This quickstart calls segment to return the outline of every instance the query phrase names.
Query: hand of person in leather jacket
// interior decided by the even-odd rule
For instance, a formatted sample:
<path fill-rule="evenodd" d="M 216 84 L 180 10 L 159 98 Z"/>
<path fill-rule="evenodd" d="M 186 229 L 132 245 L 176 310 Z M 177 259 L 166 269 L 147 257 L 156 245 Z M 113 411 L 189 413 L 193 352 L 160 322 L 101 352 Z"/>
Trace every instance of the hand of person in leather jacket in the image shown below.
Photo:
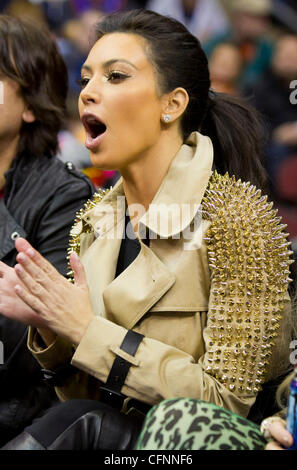
<path fill-rule="evenodd" d="M 16 293 L 13 287 L 18 283 L 25 287 L 18 278 L 14 269 L 8 266 L 4 263 L 0 261 L 0 310 L 1 314 L 14 320 L 18 320 L 27 325 L 35 323 L 33 324 L 40 328 L 43 324 L 36 312 L 23 301 Z"/>
<path fill-rule="evenodd" d="M 69 282 L 23 238 L 16 239 L 17 259 L 18 263 L 14 269 L 18 280 L 13 282 L 15 292 L 21 301 L 25 303 L 30 309 L 30 316 L 28 310 L 19 309 L 13 312 L 2 312 L 6 315 L 22 322 L 28 323 L 32 326 L 46 328 L 63 337 L 75 344 L 79 343 L 94 315 L 90 300 L 88 287 L 83 267 L 75 253 L 70 254 L 70 262 L 74 273 L 75 285 Z"/>

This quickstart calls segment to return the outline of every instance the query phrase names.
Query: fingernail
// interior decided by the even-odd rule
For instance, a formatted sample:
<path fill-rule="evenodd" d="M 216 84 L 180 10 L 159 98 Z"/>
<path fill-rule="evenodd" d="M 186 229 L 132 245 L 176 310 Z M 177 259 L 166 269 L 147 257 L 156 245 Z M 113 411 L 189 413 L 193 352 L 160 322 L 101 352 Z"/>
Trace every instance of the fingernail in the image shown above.
<path fill-rule="evenodd" d="M 26 253 L 27 253 L 30 258 L 33 258 L 34 256 L 34 250 L 31 248 L 29 248 Z"/>
<path fill-rule="evenodd" d="M 17 293 L 21 293 L 22 291 L 22 290 L 21 286 L 17 285 L 15 286 L 15 290 Z"/>
<path fill-rule="evenodd" d="M 15 270 L 19 273 L 23 273 L 24 270 L 23 269 L 21 265 L 18 264 L 15 266 Z"/>
<path fill-rule="evenodd" d="M 20 262 L 24 262 L 26 259 L 26 257 L 24 253 L 19 253 L 17 257 L 17 260 Z"/>

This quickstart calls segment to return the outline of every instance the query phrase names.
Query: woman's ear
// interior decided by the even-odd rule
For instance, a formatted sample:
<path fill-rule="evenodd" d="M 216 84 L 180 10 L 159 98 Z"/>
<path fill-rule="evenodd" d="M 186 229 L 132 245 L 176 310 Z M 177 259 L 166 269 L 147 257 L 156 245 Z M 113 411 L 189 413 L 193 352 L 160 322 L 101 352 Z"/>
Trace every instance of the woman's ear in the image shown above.
<path fill-rule="evenodd" d="M 179 118 L 183 114 L 187 107 L 189 101 L 189 97 L 187 91 L 183 88 L 177 88 L 169 94 L 164 97 L 163 107 L 162 105 L 164 115 L 170 115 L 170 122 L 172 122 Z"/>
<path fill-rule="evenodd" d="M 26 107 L 23 112 L 22 114 L 22 118 L 24 122 L 29 123 L 31 123 L 35 121 L 36 119 L 34 112 L 30 109 Z"/>

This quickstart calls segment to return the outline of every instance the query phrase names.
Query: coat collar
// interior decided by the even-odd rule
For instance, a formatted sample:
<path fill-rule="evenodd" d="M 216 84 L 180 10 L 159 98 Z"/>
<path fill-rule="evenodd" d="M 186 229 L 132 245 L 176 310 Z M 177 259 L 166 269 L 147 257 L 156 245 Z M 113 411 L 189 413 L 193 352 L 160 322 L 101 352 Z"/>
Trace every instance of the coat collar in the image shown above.
<path fill-rule="evenodd" d="M 213 157 L 213 148 L 210 138 L 197 132 L 193 132 L 177 153 L 148 210 L 139 221 L 139 231 L 140 235 L 145 232 L 145 227 L 161 238 L 169 238 L 181 232 L 188 227 L 198 211 L 212 171 Z M 104 235 L 111 238 L 117 235 L 114 230 L 122 226 L 126 208 L 122 177 L 107 194 L 100 203 L 82 217 L 94 228 L 95 236 L 100 236 Z"/>

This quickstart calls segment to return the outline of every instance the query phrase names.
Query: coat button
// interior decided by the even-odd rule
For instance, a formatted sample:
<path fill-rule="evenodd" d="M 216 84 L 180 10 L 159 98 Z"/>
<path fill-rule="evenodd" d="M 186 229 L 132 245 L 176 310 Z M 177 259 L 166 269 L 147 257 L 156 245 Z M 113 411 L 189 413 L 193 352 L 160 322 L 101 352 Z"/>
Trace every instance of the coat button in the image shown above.
<path fill-rule="evenodd" d="M 14 240 L 15 240 L 20 237 L 20 234 L 19 233 L 15 231 L 15 233 L 14 231 L 11 235 L 11 239 Z"/>
<path fill-rule="evenodd" d="M 68 162 L 66 163 L 66 167 L 68 170 L 72 170 L 73 168 L 73 163 L 72 162 Z"/>

